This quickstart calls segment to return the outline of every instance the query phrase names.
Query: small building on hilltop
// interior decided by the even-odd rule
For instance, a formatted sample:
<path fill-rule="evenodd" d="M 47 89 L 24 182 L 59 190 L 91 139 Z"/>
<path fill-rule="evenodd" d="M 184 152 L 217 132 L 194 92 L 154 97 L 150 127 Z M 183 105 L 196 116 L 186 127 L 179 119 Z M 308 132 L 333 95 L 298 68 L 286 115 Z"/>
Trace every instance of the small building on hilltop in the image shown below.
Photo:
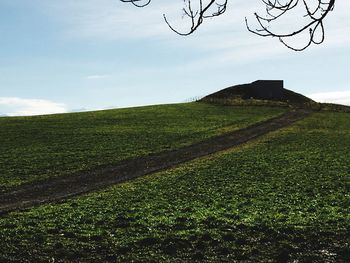
<path fill-rule="evenodd" d="M 254 98 L 252 99 L 271 100 L 281 100 L 284 96 L 284 84 L 283 80 L 258 80 L 249 84 L 245 84 L 248 85 L 243 88 L 246 89 L 241 91 L 242 97 L 243 95 L 242 99 L 247 99 Z"/>

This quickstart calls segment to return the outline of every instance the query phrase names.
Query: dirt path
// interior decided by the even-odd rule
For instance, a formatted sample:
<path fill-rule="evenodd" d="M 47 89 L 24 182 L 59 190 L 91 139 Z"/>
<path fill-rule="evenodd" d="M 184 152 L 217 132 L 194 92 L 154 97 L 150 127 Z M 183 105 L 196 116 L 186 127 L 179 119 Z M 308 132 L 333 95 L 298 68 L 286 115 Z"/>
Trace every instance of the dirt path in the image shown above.
<path fill-rule="evenodd" d="M 4 214 L 14 210 L 18 210 L 45 203 L 62 201 L 73 196 L 79 195 L 101 189 L 111 185 L 166 169 L 170 168 L 181 163 L 188 161 L 236 146 L 263 135 L 267 133 L 289 125 L 301 119 L 312 113 L 303 109 L 289 112 L 283 115 L 248 127 L 240 130 L 219 136 L 188 146 L 176 150 L 168 151 L 119 162 L 115 166 L 70 176 L 50 179 L 21 186 L 8 193 L 0 194 L 0 214 Z"/>

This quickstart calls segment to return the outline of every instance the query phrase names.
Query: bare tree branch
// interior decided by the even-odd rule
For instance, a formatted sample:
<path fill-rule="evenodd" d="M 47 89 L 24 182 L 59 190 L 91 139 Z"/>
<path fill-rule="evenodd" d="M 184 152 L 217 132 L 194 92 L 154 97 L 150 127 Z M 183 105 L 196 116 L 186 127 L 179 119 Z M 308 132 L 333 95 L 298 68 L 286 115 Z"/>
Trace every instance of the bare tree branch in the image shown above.
<path fill-rule="evenodd" d="M 261 0 L 266 6 L 267 17 L 263 17 L 255 13 L 255 16 L 260 28 L 255 29 L 251 29 L 246 18 L 246 26 L 249 31 L 260 36 L 267 37 L 276 37 L 287 47 L 295 51 L 301 51 L 306 49 L 312 44 L 319 44 L 323 43 L 325 38 L 324 21 L 329 12 L 333 10 L 335 4 L 335 0 L 317 0 L 317 6 L 313 11 L 305 0 L 288 0 L 283 3 L 279 0 Z M 304 17 L 308 18 L 309 21 L 296 30 L 291 32 L 281 33 L 273 32 L 270 28 L 272 23 L 277 21 L 284 15 L 299 5 L 300 4 L 304 5 L 305 13 Z M 286 43 L 286 39 L 290 38 L 307 31 L 309 35 L 309 41 L 305 45 L 300 48 L 296 48 Z M 271 13 L 277 11 L 277 15 Z M 319 40 L 315 39 L 319 36 Z M 313 2 L 309 0 L 308 3 Z"/>
<path fill-rule="evenodd" d="M 312 44 L 320 44 L 324 42 L 325 37 L 324 20 L 329 13 L 334 9 L 335 0 L 261 0 L 266 7 L 266 13 L 264 17 L 256 13 L 254 15 L 258 24 L 258 28 L 252 29 L 249 25 L 247 18 L 245 18 L 246 26 L 249 31 L 257 35 L 264 37 L 277 37 L 283 45 L 295 51 L 301 51 L 306 49 Z M 183 10 L 183 15 L 189 19 L 190 23 L 190 29 L 185 32 L 181 32 L 171 25 L 166 15 L 163 15 L 165 21 L 171 30 L 180 35 L 185 36 L 189 35 L 196 31 L 201 24 L 207 19 L 219 16 L 225 13 L 228 4 L 228 0 L 183 0 L 184 4 Z M 293 10 L 300 6 L 302 4 L 306 13 L 302 16 L 308 19 L 308 22 L 306 22 L 297 29 L 290 32 L 278 33 L 270 29 L 272 24 L 277 23 L 280 19 L 288 14 Z M 305 32 L 308 34 L 309 39 L 305 45 L 300 48 L 294 47 L 286 42 L 286 40 Z M 144 7 L 150 4 L 152 0 L 121 0 L 119 1 L 130 3 L 138 7 Z M 312 2 L 317 4 L 315 8 L 310 7 Z"/>
<path fill-rule="evenodd" d="M 134 6 L 139 7 L 144 7 L 150 4 L 151 2 L 151 0 L 119 0 L 122 2 L 128 3 L 132 3 Z"/>
<path fill-rule="evenodd" d="M 222 15 L 226 10 L 227 4 L 227 0 L 222 1 L 222 4 L 216 0 L 210 0 L 207 4 L 203 4 L 203 0 L 199 0 L 199 8 L 194 12 L 192 5 L 191 0 L 184 0 L 185 7 L 183 9 L 184 15 L 190 18 L 191 24 L 191 29 L 187 32 L 181 32 L 175 29 L 168 21 L 167 16 L 163 14 L 165 21 L 171 30 L 180 35 L 185 36 L 192 34 L 203 22 L 206 19 Z"/>

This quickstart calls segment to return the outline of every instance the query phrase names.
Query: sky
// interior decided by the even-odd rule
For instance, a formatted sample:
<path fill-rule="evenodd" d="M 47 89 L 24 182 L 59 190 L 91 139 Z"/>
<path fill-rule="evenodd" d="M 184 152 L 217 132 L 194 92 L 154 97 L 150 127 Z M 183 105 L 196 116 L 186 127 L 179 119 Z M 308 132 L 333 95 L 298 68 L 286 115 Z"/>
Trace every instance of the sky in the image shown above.
<path fill-rule="evenodd" d="M 337 0 L 335 9 L 325 20 L 326 39 L 322 45 L 312 46 L 303 52 L 294 52 L 284 47 L 277 39 L 259 37 L 247 31 L 244 18 L 254 23 L 253 13 L 263 7 L 259 0 L 231 0 L 226 13 L 222 16 L 208 20 L 191 36 L 185 37 L 174 34 L 163 21 L 163 13 L 167 15 L 173 26 L 184 30 L 188 24 L 182 18 L 181 9 L 183 1 L 165 0 L 154 0 L 147 8 L 140 8 L 115 0 L 0 0 L 0 116 L 32 115 L 139 106 L 144 105 L 186 102 L 232 85 L 247 83 L 260 79 L 283 79 L 287 88 L 322 102 L 326 101 L 350 105 L 349 65 L 350 57 L 350 1 Z M 283 25 L 292 29 L 297 25 L 298 13 Z M 306 39 L 299 38 L 298 43 Z"/>

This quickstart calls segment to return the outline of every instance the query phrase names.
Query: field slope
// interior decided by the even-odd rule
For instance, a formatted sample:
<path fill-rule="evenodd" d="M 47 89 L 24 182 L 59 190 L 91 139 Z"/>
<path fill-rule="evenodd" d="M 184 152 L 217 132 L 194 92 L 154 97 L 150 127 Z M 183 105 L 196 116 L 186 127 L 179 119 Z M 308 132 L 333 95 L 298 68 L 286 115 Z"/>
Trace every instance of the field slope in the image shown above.
<path fill-rule="evenodd" d="M 350 198 L 349 192 L 350 182 L 350 115 L 345 113 L 316 113 L 311 116 L 289 127 L 265 136 L 259 140 L 231 150 L 199 159 L 170 170 L 111 187 L 106 190 L 79 197 L 62 204 L 45 205 L 22 212 L 13 213 L 0 218 L 0 261 L 57 262 L 94 262 L 98 261 L 117 262 L 190 262 L 201 261 L 224 262 L 246 261 L 255 262 L 349 262 Z"/>
<path fill-rule="evenodd" d="M 170 151 L 165 151 L 154 154 L 126 160 L 113 165 L 92 171 L 63 177 L 51 178 L 39 182 L 35 182 L 17 187 L 10 191 L 0 195 L 0 214 L 40 204 L 57 201 L 61 201 L 76 195 L 79 195 L 98 190 L 112 185 L 171 168 L 175 166 L 191 160 L 221 151 L 226 150 L 250 141 L 266 134 L 270 132 L 278 130 L 306 117 L 312 113 L 311 111 L 301 110 L 293 110 L 282 115 L 265 121 L 257 123 L 246 128 L 212 137 L 208 139 L 194 144 Z"/>
<path fill-rule="evenodd" d="M 122 160 L 167 150 L 175 149 L 230 131 L 236 130 L 281 114 L 285 109 L 262 107 L 228 107 L 218 106 L 201 103 L 188 103 L 184 104 L 165 105 L 82 113 L 29 117 L 0 118 L 0 193 L 8 191 L 17 186 L 50 178 L 69 175 L 110 165 Z"/>

